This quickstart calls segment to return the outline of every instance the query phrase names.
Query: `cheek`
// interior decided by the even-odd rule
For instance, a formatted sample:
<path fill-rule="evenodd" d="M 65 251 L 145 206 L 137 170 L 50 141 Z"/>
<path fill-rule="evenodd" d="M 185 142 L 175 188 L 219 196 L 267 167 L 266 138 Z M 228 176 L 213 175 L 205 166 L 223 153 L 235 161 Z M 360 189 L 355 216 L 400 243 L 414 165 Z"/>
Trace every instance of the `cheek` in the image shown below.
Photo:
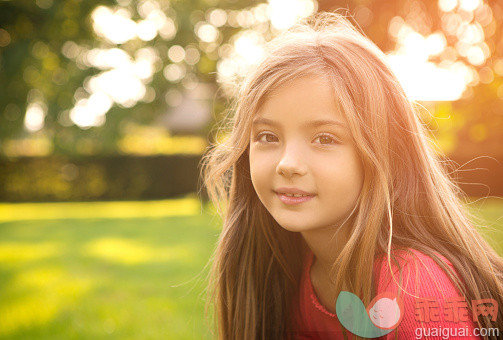
<path fill-rule="evenodd" d="M 249 155 L 250 165 L 250 174 L 253 185 L 258 194 L 259 192 L 265 190 L 264 186 L 270 187 L 271 174 L 274 172 L 274 160 L 261 154 L 254 152 L 251 150 Z"/>
<path fill-rule="evenodd" d="M 356 195 L 360 192 L 363 185 L 363 171 L 359 162 L 351 158 L 338 158 L 338 160 L 327 161 L 323 167 L 313 168 L 313 171 L 317 171 L 317 180 L 318 184 L 321 189 L 325 188 L 329 190 L 332 194 L 344 197 L 344 196 L 348 197 Z M 319 170 L 323 168 L 323 172 Z"/>
<path fill-rule="evenodd" d="M 266 152 L 262 150 L 255 150 L 251 148 L 249 153 L 250 169 L 257 172 L 265 172 L 270 171 L 275 169 L 275 165 L 277 162 L 278 155 L 274 152 Z"/>

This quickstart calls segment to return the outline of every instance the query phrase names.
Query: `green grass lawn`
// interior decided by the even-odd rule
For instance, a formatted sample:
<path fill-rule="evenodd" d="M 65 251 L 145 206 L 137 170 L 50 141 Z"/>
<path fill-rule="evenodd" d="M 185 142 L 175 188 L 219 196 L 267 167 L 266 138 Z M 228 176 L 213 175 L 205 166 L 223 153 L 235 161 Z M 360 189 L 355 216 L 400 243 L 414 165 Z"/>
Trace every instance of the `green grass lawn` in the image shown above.
<path fill-rule="evenodd" d="M 106 338 L 129 339 L 207 339 L 213 338 L 204 318 L 206 278 L 208 270 L 205 266 L 214 248 L 220 228 L 218 220 L 211 209 L 204 208 L 193 198 L 178 200 L 147 202 L 116 202 L 29 204 L 0 204 L 0 339 L 97 339 Z M 483 204 L 474 204 L 471 209 L 491 225 L 493 231 L 487 230 L 483 232 L 501 255 L 503 240 L 503 200 L 488 200 Z"/>
<path fill-rule="evenodd" d="M 98 339 L 102 338 L 133 339 L 202 339 L 211 337 L 204 319 L 206 264 L 213 250 L 218 234 L 218 222 L 206 209 L 201 213 L 200 204 L 194 199 L 189 200 L 153 202 L 82 203 L 1 205 L 0 214 L 4 220 L 0 224 L 0 339 Z M 125 218 L 116 218 L 122 207 Z M 7 213 L 14 221 L 5 221 Z M 52 219 L 61 214 L 66 219 Z"/>

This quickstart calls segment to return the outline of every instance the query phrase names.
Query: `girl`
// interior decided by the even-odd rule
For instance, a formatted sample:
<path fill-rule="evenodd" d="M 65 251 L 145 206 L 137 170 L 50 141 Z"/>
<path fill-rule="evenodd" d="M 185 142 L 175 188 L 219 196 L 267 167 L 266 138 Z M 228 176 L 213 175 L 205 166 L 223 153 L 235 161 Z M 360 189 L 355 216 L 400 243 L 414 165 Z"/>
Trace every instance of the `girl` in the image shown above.
<path fill-rule="evenodd" d="M 419 120 L 418 113 L 386 63 L 384 54 L 339 14 L 323 13 L 295 26 L 271 42 L 265 58 L 246 78 L 239 93 L 230 123 L 232 127 L 229 138 L 215 145 L 203 158 L 203 174 L 209 196 L 218 207 L 223 200 L 226 212 L 219 208 L 225 224 L 215 253 L 211 281 L 219 339 L 344 339 L 382 336 L 388 339 L 442 338 L 457 339 L 499 338 L 495 331 L 503 332 L 503 261 L 476 231 L 462 205 L 462 193 L 450 179 L 430 146 L 425 129 Z M 338 306 L 346 303 L 362 318 L 357 320 L 341 314 Z M 359 324 L 368 324 L 372 317 L 371 334 L 358 329 Z"/>

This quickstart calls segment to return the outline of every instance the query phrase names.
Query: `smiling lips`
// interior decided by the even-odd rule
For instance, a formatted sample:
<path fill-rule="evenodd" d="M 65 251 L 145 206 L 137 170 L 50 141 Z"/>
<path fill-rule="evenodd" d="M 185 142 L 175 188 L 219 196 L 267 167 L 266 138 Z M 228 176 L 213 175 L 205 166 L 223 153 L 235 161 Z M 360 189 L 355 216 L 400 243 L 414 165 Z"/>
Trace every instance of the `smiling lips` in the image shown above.
<path fill-rule="evenodd" d="M 280 187 L 282 188 L 278 188 L 274 191 L 277 193 L 285 194 L 289 194 L 306 195 L 313 196 L 314 194 L 304 191 L 300 189 L 294 188 Z"/>
<path fill-rule="evenodd" d="M 284 203 L 288 205 L 295 205 L 306 202 L 312 199 L 315 195 L 296 188 L 278 188 L 275 192 L 279 199 Z"/>

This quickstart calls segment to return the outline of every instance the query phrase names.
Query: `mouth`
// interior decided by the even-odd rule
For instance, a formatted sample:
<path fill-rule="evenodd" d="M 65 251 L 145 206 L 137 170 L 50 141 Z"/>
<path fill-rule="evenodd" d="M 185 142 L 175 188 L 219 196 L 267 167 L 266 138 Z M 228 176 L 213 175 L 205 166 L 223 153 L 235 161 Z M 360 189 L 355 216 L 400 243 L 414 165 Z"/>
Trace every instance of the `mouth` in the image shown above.
<path fill-rule="evenodd" d="M 285 193 L 275 192 L 280 201 L 288 205 L 295 205 L 303 203 L 309 201 L 317 195 L 313 194 L 299 194 Z"/>
<path fill-rule="evenodd" d="M 315 194 L 297 188 L 291 187 L 280 187 L 273 190 L 277 193 L 292 197 L 310 196 L 314 196 Z"/>

